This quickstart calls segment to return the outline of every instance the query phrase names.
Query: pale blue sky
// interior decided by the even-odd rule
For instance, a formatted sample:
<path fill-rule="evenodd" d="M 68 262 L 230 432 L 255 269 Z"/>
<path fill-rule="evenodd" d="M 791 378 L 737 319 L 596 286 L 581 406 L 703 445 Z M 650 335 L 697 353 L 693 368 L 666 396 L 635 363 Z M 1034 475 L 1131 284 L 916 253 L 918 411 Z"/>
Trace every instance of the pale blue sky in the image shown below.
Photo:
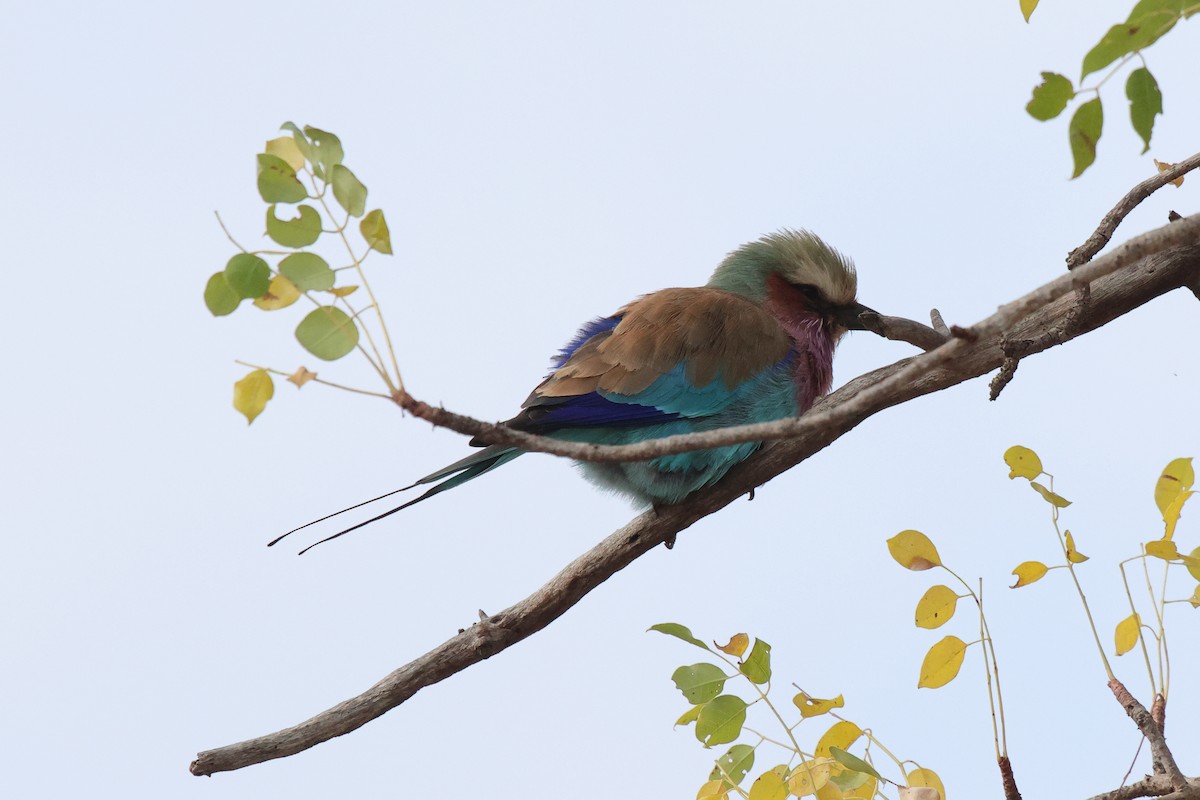
<path fill-rule="evenodd" d="M 1083 572 L 1104 636 L 1127 611 L 1114 564 L 1159 530 L 1152 483 L 1169 458 L 1200 454 L 1197 301 L 1183 292 L 1166 297 L 1083 339 L 1028 361 L 997 404 L 981 379 L 874 417 L 829 449 L 619 574 L 542 634 L 433 688 L 360 731 L 290 758 L 203 780 L 186 773 L 194 752 L 289 726 L 357 692 L 488 611 L 511 605 L 631 515 L 551 457 L 525 457 L 496 475 L 304 556 L 262 546 L 279 531 L 414 479 L 464 454 L 462 437 L 404 418 L 386 402 L 286 384 L 252 428 L 229 406 L 239 358 L 362 385 L 371 377 L 359 363 L 316 364 L 289 336 L 296 319 L 242 312 L 215 321 L 200 302 L 205 279 L 233 254 L 211 212 L 248 243 L 262 230 L 252 157 L 288 118 L 332 130 L 390 222 L 397 255 L 371 264 L 412 392 L 487 420 L 509 417 L 578 324 L 655 288 L 702 283 L 727 250 L 780 226 L 809 227 L 858 262 L 861 300 L 886 313 L 970 323 L 1061 272 L 1065 255 L 1152 165 L 1200 150 L 1194 21 L 1149 51 L 1167 106 L 1147 157 L 1128 125 L 1121 77 L 1105 88 L 1107 123 L 1097 166 L 1072 183 L 1064 120 L 1036 124 L 1022 109 L 1043 68 L 1075 74 L 1081 56 L 1132 3 L 1047 1 L 1026 27 L 1013 0 L 923 3 L 156 3 L 8 3 L 2 98 L 9 187 L 2 201 L 11 287 L 4 386 L 6 551 L 0 562 L 5 654 L 0 660 L 0 793 L 10 797 L 234 798 L 692 798 L 714 757 L 671 721 L 686 708 L 668 676 L 698 653 L 645 628 L 678 620 L 708 639 L 744 630 L 772 642 L 781 701 L 793 679 L 814 694 L 846 694 L 846 713 L 900 752 L 940 771 L 953 799 L 999 796 L 978 653 L 970 653 L 961 679 L 939 691 L 915 690 L 919 660 L 937 636 L 911 627 L 911 609 L 933 578 L 901 571 L 883 541 L 904 527 L 925 530 L 960 574 L 984 577 L 1004 677 L 1011 755 L 1027 797 L 1078 797 L 1116 786 L 1138 738 L 1109 693 L 1065 574 L 1016 593 L 1005 589 L 1016 562 L 1054 557 L 1045 504 L 1006 476 L 1000 453 L 1017 442 L 1037 449 L 1073 504 L 1064 519 L 1091 558 Z M 1189 774 L 1199 773 L 1198 611 L 1173 605 L 1171 741 Z M 1118 233 L 1123 238 L 1195 209 L 1195 178 L 1144 203 Z M 912 352 L 858 333 L 838 353 L 837 383 Z M 1130 656 L 1117 661 L 1132 690 L 1145 695 L 1144 670 Z M 1194 519 L 1178 535 L 1189 548 L 1200 542 Z M 967 617 L 946 630 L 970 638 Z"/>

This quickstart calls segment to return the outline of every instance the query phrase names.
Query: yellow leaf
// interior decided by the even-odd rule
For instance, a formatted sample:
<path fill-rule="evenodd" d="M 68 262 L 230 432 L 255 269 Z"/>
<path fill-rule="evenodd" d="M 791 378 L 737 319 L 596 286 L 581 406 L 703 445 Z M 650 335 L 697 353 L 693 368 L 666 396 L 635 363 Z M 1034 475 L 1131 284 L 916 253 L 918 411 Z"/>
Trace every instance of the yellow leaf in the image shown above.
<path fill-rule="evenodd" d="M 747 648 L 749 640 L 748 635 L 744 633 L 739 633 L 732 636 L 728 644 L 723 646 L 714 644 L 720 650 L 739 659 L 742 656 Z"/>
<path fill-rule="evenodd" d="M 1018 581 L 1010 588 L 1017 588 L 1028 585 L 1040 579 L 1047 573 L 1048 569 L 1046 565 L 1037 561 L 1026 561 L 1018 565 L 1012 572 L 1017 577 Z"/>
<path fill-rule="evenodd" d="M 1165 531 L 1164 538 L 1168 539 L 1172 538 L 1181 514 L 1182 507 L 1190 497 L 1197 492 L 1192 491 L 1183 491 L 1178 494 L 1163 513 L 1165 525 Z"/>
<path fill-rule="evenodd" d="M 1154 494 L 1155 503 L 1163 515 L 1165 522 L 1167 509 L 1179 494 L 1191 488 L 1195 480 L 1195 476 L 1191 458 L 1175 458 L 1164 469 L 1156 483 Z"/>
<path fill-rule="evenodd" d="M 813 698 L 801 691 L 793 698 L 793 702 L 800 711 L 802 718 L 809 718 L 827 713 L 833 709 L 844 707 L 844 700 L 841 694 L 832 699 L 823 699 Z"/>
<path fill-rule="evenodd" d="M 1032 14 L 1038 5 L 1039 0 L 1019 0 L 1020 8 L 1026 22 L 1028 23 Z"/>
<path fill-rule="evenodd" d="M 266 404 L 273 396 L 274 387 L 272 379 L 265 369 L 256 369 L 235 383 L 233 404 L 236 410 L 246 416 L 249 425 L 264 409 Z"/>
<path fill-rule="evenodd" d="M 905 568 L 916 571 L 926 570 L 936 566 L 941 566 L 940 558 L 935 547 L 930 539 L 922 533 L 914 530 L 906 530 L 887 540 L 887 544 L 889 551 L 895 560 Z"/>
<path fill-rule="evenodd" d="M 821 736 L 813 754 L 818 757 L 831 757 L 831 746 L 844 750 L 848 749 L 862 734 L 862 730 L 852 722 L 842 720 L 835 723 Z"/>
<path fill-rule="evenodd" d="M 955 678 L 959 671 L 963 662 L 967 645 L 956 636 L 947 636 L 934 645 L 927 653 L 921 665 L 918 688 L 938 688 L 945 685 Z"/>
<path fill-rule="evenodd" d="M 1172 541 L 1163 539 L 1165 540 L 1157 540 L 1146 543 L 1144 547 L 1146 554 L 1168 561 L 1179 558 L 1179 554 L 1176 544 Z"/>
<path fill-rule="evenodd" d="M 265 147 L 265 152 L 280 158 L 286 162 L 293 170 L 298 171 L 305 167 L 305 160 L 291 135 L 267 141 Z"/>
<path fill-rule="evenodd" d="M 355 292 L 359 287 L 356 285 L 348 285 L 350 286 L 334 287 L 327 290 L 330 293 L 338 297 L 345 297 Z"/>
<path fill-rule="evenodd" d="M 1189 556 L 1182 559 L 1188 571 L 1196 580 L 1200 581 L 1200 545 L 1191 552 Z"/>
<path fill-rule="evenodd" d="M 281 275 L 275 275 L 270 282 L 267 294 L 253 300 L 254 305 L 261 309 L 270 311 L 284 308 L 294 303 L 302 294 L 292 281 Z"/>
<path fill-rule="evenodd" d="M 798 797 L 814 795 L 828 783 L 831 767 L 833 763 L 831 758 L 819 758 L 799 764 L 793 771 L 787 782 L 788 790 Z"/>
<path fill-rule="evenodd" d="M 769 770 L 758 777 L 751 786 L 748 800 L 785 800 L 788 790 L 783 777 L 774 770 Z"/>
<path fill-rule="evenodd" d="M 1198 585 L 1194 591 L 1192 596 L 1189 600 L 1190 604 L 1195 608 L 1200 608 L 1200 585 Z"/>
<path fill-rule="evenodd" d="M 936 789 L 941 800 L 947 800 L 945 790 L 942 782 L 940 778 L 933 770 L 922 768 L 912 770 L 908 773 L 907 778 L 908 785 L 912 788 L 923 787 L 930 787 Z M 921 800 L 920 796 L 916 795 L 913 800 Z"/>
<path fill-rule="evenodd" d="M 915 615 L 915 625 L 922 628 L 931 629 L 939 627 L 950 619 L 955 612 L 958 597 L 954 591 L 945 585 L 934 585 L 924 594 L 917 604 Z"/>
<path fill-rule="evenodd" d="M 1031 481 L 1030 486 L 1037 492 L 1049 503 L 1057 508 L 1064 508 L 1070 505 L 1071 502 L 1051 491 L 1036 481 Z"/>
<path fill-rule="evenodd" d="M 1010 468 L 1009 479 L 1020 477 L 1032 480 L 1042 474 L 1043 468 L 1040 459 L 1035 452 L 1028 448 L 1021 446 L 1014 446 L 1007 449 L 1003 457 L 1005 462 Z"/>
<path fill-rule="evenodd" d="M 1165 162 L 1164 162 L 1154 159 L 1155 166 L 1160 173 L 1165 171 L 1177 165 Z M 1177 178 L 1170 182 L 1177 187 L 1181 187 L 1184 180 L 1184 175 Z"/>
<path fill-rule="evenodd" d="M 1068 563 L 1077 564 L 1087 561 L 1089 557 L 1080 553 L 1076 549 L 1075 542 L 1071 533 L 1068 529 L 1065 533 L 1067 556 Z"/>
<path fill-rule="evenodd" d="M 1135 613 L 1118 623 L 1115 630 L 1115 637 L 1116 655 L 1120 656 L 1129 651 L 1135 646 L 1140 636 L 1140 616 Z"/>
<path fill-rule="evenodd" d="M 679 717 L 674 724 L 676 726 L 689 724 L 696 721 L 704 704 L 700 704 L 694 706 Z"/>
<path fill-rule="evenodd" d="M 297 387 L 301 387 L 311 380 L 317 377 L 317 373 L 309 371 L 306 367 L 300 366 L 294 373 L 287 378 L 288 381 L 294 383 Z"/>
<path fill-rule="evenodd" d="M 700 788 L 696 796 L 696 800 L 724 800 L 727 796 L 727 792 L 728 788 L 726 782 L 722 779 L 705 782 Z"/>

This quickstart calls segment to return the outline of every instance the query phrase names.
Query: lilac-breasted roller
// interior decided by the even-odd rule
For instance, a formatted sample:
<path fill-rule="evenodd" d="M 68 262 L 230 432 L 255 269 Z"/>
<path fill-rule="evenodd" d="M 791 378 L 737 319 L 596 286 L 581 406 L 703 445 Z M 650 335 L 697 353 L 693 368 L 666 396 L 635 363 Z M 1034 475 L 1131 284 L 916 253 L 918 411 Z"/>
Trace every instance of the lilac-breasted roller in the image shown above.
<path fill-rule="evenodd" d="M 831 387 L 834 348 L 848 330 L 864 330 L 858 315 L 870 310 L 856 301 L 856 276 L 852 262 L 808 231 L 783 230 L 737 248 L 722 261 L 705 287 L 664 289 L 639 298 L 611 315 L 586 323 L 553 361 L 553 371 L 526 399 L 519 414 L 505 423 L 515 429 L 566 440 L 603 444 L 630 444 L 661 437 L 794 416 L 804 412 Z M 633 462 L 580 464 L 585 476 L 601 486 L 628 495 L 640 504 L 673 504 L 718 480 L 762 445 L 752 442 Z M 523 454 L 518 448 L 494 444 L 406 486 L 435 484 L 416 499 L 347 530 L 338 536 L 490 472 Z"/>

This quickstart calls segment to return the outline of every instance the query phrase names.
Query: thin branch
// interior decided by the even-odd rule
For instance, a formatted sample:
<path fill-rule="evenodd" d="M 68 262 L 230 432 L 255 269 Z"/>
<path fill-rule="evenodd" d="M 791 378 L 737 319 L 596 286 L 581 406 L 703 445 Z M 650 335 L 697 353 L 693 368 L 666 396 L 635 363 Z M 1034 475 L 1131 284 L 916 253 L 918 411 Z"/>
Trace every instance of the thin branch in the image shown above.
<path fill-rule="evenodd" d="M 1105 216 L 1096 230 L 1083 244 L 1071 251 L 1067 258 L 1068 269 L 1073 270 L 1086 263 L 1107 244 L 1118 226 L 1131 211 L 1154 192 L 1200 166 L 1200 152 L 1136 185 Z"/>
<path fill-rule="evenodd" d="M 926 351 L 931 351 L 942 345 L 949 337 L 949 331 L 942 333 L 935 329 L 915 321 L 900 317 L 882 315 L 875 312 L 866 312 L 860 315 L 860 320 L 870 331 L 890 340 L 909 343 Z"/>
<path fill-rule="evenodd" d="M 1163 239 L 1163 231 L 1154 231 L 1002 308 L 999 315 L 973 327 L 974 339 L 956 338 L 930 353 L 901 361 L 861 376 L 819 402 L 782 434 L 792 438 L 766 447 L 736 467 L 719 483 L 690 495 L 683 503 L 645 512 L 567 566 L 547 584 L 512 607 L 469 628 L 397 670 L 359 696 L 350 699 L 295 726 L 251 740 L 200 753 L 190 767 L 194 775 L 208 775 L 290 755 L 356 729 L 401 704 L 419 691 L 498 653 L 548 625 L 595 588 L 643 554 L 821 450 L 875 413 L 923 395 L 933 393 L 994 370 L 1003 360 L 1001 333 L 1036 340 L 1040 333 L 1060 323 L 1074 304 L 1063 296 L 1083 281 L 1092 281 L 1092 299 L 1081 313 L 1072 338 L 1099 327 L 1200 275 L 1200 216 L 1168 226 L 1172 234 L 1190 238 Z M 521 433 L 491 425 L 497 437 Z M 1166 249 L 1190 241 L 1194 246 Z M 435 411 L 421 403 L 423 412 Z"/>
<path fill-rule="evenodd" d="M 1164 734 L 1152 717 L 1151 713 L 1133 696 L 1120 681 L 1114 678 L 1107 683 L 1114 695 L 1145 737 L 1150 746 L 1153 770 L 1156 775 L 1164 775 L 1170 783 L 1172 789 L 1176 791 L 1188 788 L 1188 779 L 1183 775 L 1166 743 Z"/>
<path fill-rule="evenodd" d="M 948 365 L 980 350 L 982 340 L 1000 348 L 1004 342 L 991 341 L 999 336 L 1022 343 L 1024 356 L 1070 340 L 1085 330 L 1082 320 L 1093 317 L 1095 299 L 1065 307 L 1062 297 L 1151 255 L 1182 246 L 1200 244 L 1200 215 L 1195 215 L 1130 240 L 1110 253 L 1060 277 L 999 309 L 995 314 L 968 328 L 951 329 L 955 336 L 938 347 L 903 363 L 903 367 L 844 406 L 816 408 L 799 417 L 661 438 L 630 445 L 599 445 L 563 441 L 514 430 L 498 423 L 487 423 L 427 404 L 400 390 L 393 396 L 398 405 L 422 420 L 474 437 L 487 444 L 499 444 L 591 462 L 642 461 L 673 454 L 754 441 L 769 441 L 801 437 L 827 425 L 840 425 L 865 412 L 906 384 L 917 384 L 924 376 L 946 369 Z M 1034 313 L 1053 307 L 1057 309 L 1053 325 L 1029 327 L 1022 322 Z M 1186 272 L 1172 289 L 1198 278 Z M 987 371 L 1002 365 L 1002 356 Z"/>

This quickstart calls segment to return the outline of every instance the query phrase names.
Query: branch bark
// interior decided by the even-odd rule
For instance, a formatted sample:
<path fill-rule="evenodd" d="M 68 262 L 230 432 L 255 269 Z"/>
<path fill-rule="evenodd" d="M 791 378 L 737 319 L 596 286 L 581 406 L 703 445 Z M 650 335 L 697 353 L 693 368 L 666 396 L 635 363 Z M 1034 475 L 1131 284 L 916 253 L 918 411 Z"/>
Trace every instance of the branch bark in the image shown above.
<path fill-rule="evenodd" d="M 190 767 L 194 775 L 209 775 L 291 755 L 349 732 L 393 709 L 420 690 L 498 653 L 548 625 L 601 583 L 655 546 L 816 453 L 872 415 L 908 400 L 953 386 L 996 369 L 1005 361 L 1002 339 L 1033 341 L 1035 353 L 1093 330 L 1163 294 L 1197 280 L 1200 275 L 1200 215 L 1138 237 L 1110 253 L 1035 290 L 929 352 L 862 375 L 819 402 L 810 411 L 797 419 L 619 447 L 582 446 L 528 435 L 433 408 L 410 398 L 400 404 L 419 417 L 489 441 L 589 460 L 632 460 L 739 441 L 778 440 L 735 468 L 720 483 L 692 495 L 683 503 L 643 513 L 567 566 L 547 584 L 513 606 L 470 627 L 384 678 L 365 692 L 292 727 L 257 738 L 200 753 Z M 1090 302 L 1079 307 L 1074 300 L 1074 290 L 1090 285 Z M 1173 800 L 1192 798 L 1169 786 Z M 1069 330 L 1061 325 L 1069 313 L 1076 317 Z M 1046 337 L 1047 331 L 1063 329 L 1062 337 Z"/>

